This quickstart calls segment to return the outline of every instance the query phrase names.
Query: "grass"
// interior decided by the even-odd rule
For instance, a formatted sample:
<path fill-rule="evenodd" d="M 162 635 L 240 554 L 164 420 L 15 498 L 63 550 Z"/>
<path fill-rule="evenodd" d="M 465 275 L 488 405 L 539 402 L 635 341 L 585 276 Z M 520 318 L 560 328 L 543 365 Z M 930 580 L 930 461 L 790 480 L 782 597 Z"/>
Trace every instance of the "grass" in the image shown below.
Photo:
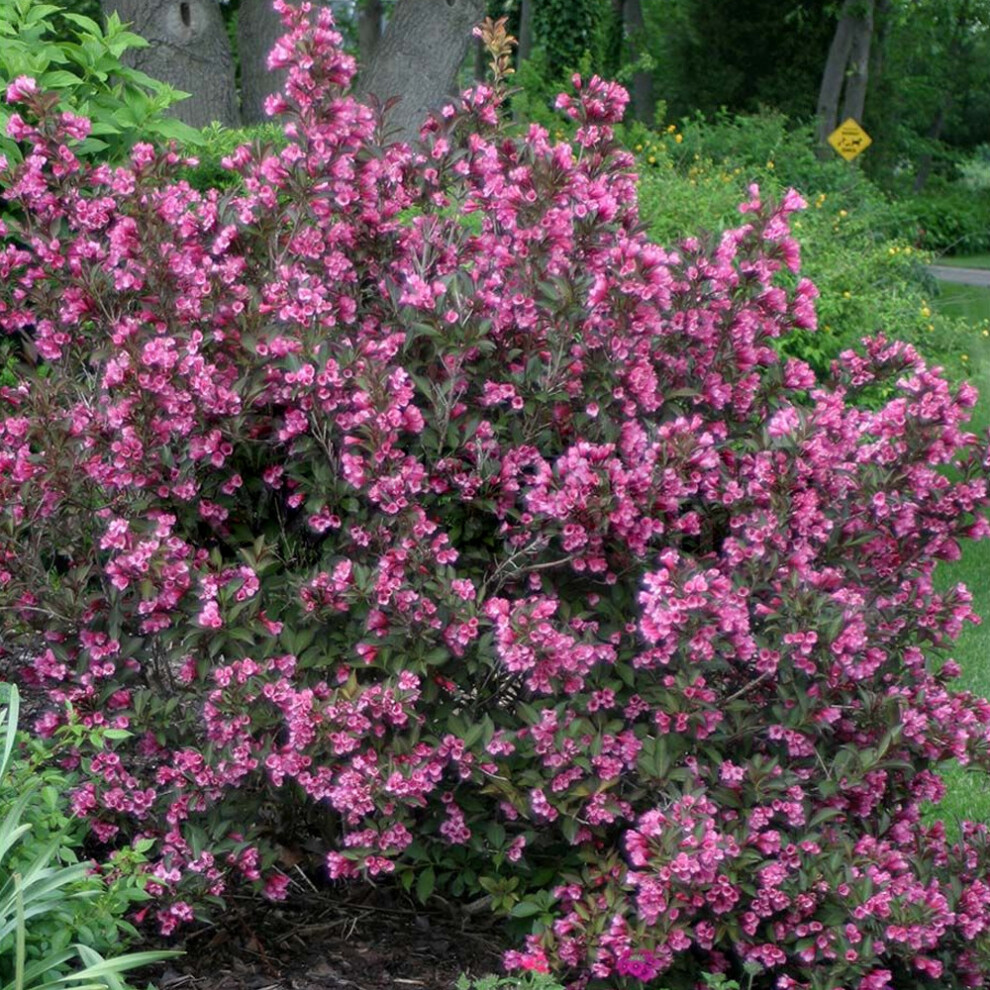
<path fill-rule="evenodd" d="M 936 259 L 936 264 L 952 267 L 974 268 L 981 269 L 990 269 L 990 254 L 979 254 L 967 256 L 940 257 Z"/>
<path fill-rule="evenodd" d="M 960 582 L 966 584 L 973 595 L 975 611 L 985 619 L 982 625 L 967 625 L 952 651 L 963 672 L 957 686 L 990 698 L 990 580 L 990 540 L 964 545 L 960 561 L 942 565 L 937 569 L 937 583 L 940 588 L 948 588 Z M 936 304 L 947 315 L 964 318 L 974 326 L 972 344 L 967 348 L 970 358 L 970 379 L 981 393 L 970 427 L 973 431 L 985 434 L 990 422 L 990 337 L 982 336 L 990 317 L 990 289 L 942 282 Z M 972 772 L 954 765 L 944 773 L 949 792 L 936 814 L 949 822 L 967 819 L 990 822 L 990 780 L 983 771 Z M 990 268 L 990 255 L 981 256 Z"/>
<path fill-rule="evenodd" d="M 990 320 L 990 290 L 984 287 L 945 282 L 940 282 L 936 303 L 939 309 L 947 315 L 964 319 L 975 327 L 984 328 L 984 324 Z"/>

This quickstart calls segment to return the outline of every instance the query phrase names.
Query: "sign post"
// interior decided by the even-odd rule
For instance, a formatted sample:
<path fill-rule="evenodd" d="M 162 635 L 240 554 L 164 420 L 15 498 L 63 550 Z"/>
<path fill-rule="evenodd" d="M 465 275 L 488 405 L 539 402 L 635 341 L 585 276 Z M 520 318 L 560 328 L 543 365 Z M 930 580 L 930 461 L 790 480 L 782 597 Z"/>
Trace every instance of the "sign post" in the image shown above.
<path fill-rule="evenodd" d="M 848 118 L 828 136 L 827 141 L 846 161 L 852 161 L 872 143 L 871 139 L 854 118 Z"/>

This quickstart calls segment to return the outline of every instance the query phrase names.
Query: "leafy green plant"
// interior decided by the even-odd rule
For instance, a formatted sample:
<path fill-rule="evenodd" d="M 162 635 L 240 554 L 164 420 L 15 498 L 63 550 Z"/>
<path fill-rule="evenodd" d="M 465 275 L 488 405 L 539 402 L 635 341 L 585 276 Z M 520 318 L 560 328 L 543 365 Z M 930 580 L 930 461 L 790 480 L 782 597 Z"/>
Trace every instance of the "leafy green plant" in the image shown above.
<path fill-rule="evenodd" d="M 960 162 L 958 168 L 961 183 L 969 189 L 984 191 L 990 190 L 990 145 L 985 143 L 978 146 L 970 157 Z"/>
<path fill-rule="evenodd" d="M 120 974 L 176 954 L 169 952 L 139 952 L 107 959 L 90 942 L 105 950 L 113 943 L 113 937 L 98 932 L 102 909 L 115 902 L 121 915 L 130 899 L 125 896 L 107 902 L 105 884 L 91 863 L 76 861 L 62 834 L 53 834 L 46 827 L 61 799 L 49 778 L 32 773 L 30 761 L 22 758 L 17 731 L 19 696 L 16 687 L 11 685 L 6 706 L 0 712 L 0 921 L 0 990 L 41 990 L 57 986 L 83 990 L 122 990 Z"/>
<path fill-rule="evenodd" d="M 913 226 L 917 240 L 928 250 L 949 255 L 981 252 L 990 249 L 990 192 L 985 188 L 972 188 L 960 183 L 930 183 L 923 194 L 907 198 L 902 206 L 908 223 Z"/>
<path fill-rule="evenodd" d="M 224 167 L 223 160 L 245 144 L 254 147 L 281 149 L 288 143 L 280 127 L 274 123 L 242 128 L 230 128 L 214 123 L 196 132 L 196 142 L 183 145 L 183 151 L 190 156 L 194 164 L 184 166 L 182 175 L 194 189 L 204 192 L 210 189 L 224 189 L 241 185 L 242 178 L 237 171 Z"/>
<path fill-rule="evenodd" d="M 187 144 L 198 144 L 198 131 L 164 114 L 168 108 L 186 95 L 125 64 L 123 57 L 130 50 L 147 46 L 147 41 L 126 29 L 116 12 L 108 16 L 105 29 L 95 20 L 56 5 L 24 0 L 0 3 L 0 88 L 22 76 L 35 78 L 42 89 L 57 96 L 59 108 L 86 116 L 93 122 L 91 134 L 73 150 L 78 155 L 120 159 L 137 140 L 180 139 Z M 13 161 L 20 161 L 19 142 L 4 135 L 13 110 L 8 104 L 0 103 L 0 151 Z"/>

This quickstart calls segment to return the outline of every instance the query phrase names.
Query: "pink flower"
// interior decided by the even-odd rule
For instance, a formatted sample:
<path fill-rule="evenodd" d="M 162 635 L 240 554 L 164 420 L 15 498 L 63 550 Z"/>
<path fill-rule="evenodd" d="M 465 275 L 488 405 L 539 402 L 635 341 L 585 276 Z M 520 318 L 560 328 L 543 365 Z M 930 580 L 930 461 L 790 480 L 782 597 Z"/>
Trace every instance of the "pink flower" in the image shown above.
<path fill-rule="evenodd" d="M 199 615 L 197 621 L 203 628 L 217 629 L 222 627 L 223 623 L 216 600 L 211 600 L 207 601 Z"/>
<path fill-rule="evenodd" d="M 24 75 L 17 77 L 8 84 L 6 91 L 6 99 L 8 103 L 24 102 L 29 97 L 35 94 L 39 91 L 37 82 L 34 78 Z"/>

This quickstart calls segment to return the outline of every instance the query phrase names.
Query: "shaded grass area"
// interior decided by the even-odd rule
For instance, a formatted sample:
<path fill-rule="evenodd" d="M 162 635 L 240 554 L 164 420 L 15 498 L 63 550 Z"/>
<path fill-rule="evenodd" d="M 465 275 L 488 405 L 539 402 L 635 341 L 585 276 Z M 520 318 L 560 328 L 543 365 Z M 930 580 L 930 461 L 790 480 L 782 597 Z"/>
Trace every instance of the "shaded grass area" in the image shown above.
<path fill-rule="evenodd" d="M 952 267 L 990 269 L 990 253 L 984 253 L 975 255 L 963 256 L 941 257 L 937 258 L 937 264 Z"/>
<path fill-rule="evenodd" d="M 964 671 L 957 686 L 990 698 L 990 540 L 965 545 L 959 562 L 941 565 L 937 571 L 937 583 L 940 588 L 950 587 L 960 582 L 965 584 L 973 595 L 975 611 L 985 619 L 980 626 L 967 625 L 956 644 L 954 656 Z M 985 435 L 990 422 L 990 332 L 985 336 L 990 318 L 990 289 L 942 282 L 935 305 L 947 315 L 961 317 L 973 325 L 972 337 L 967 342 L 969 377 L 981 395 L 969 428 L 975 432 Z M 984 773 L 953 766 L 944 773 L 949 792 L 937 811 L 937 816 L 951 822 L 967 819 L 990 822 L 990 781 Z M 983 267 L 990 267 L 990 255 L 983 255 L 986 263 Z M 960 259 L 972 265 L 973 259 Z"/>
<path fill-rule="evenodd" d="M 976 329 L 982 330 L 990 320 L 990 290 L 985 287 L 945 282 L 940 282 L 938 288 L 938 294 L 935 300 L 938 309 L 947 315 L 964 319 Z M 988 256 L 988 268 L 990 268 L 990 256 Z"/>

